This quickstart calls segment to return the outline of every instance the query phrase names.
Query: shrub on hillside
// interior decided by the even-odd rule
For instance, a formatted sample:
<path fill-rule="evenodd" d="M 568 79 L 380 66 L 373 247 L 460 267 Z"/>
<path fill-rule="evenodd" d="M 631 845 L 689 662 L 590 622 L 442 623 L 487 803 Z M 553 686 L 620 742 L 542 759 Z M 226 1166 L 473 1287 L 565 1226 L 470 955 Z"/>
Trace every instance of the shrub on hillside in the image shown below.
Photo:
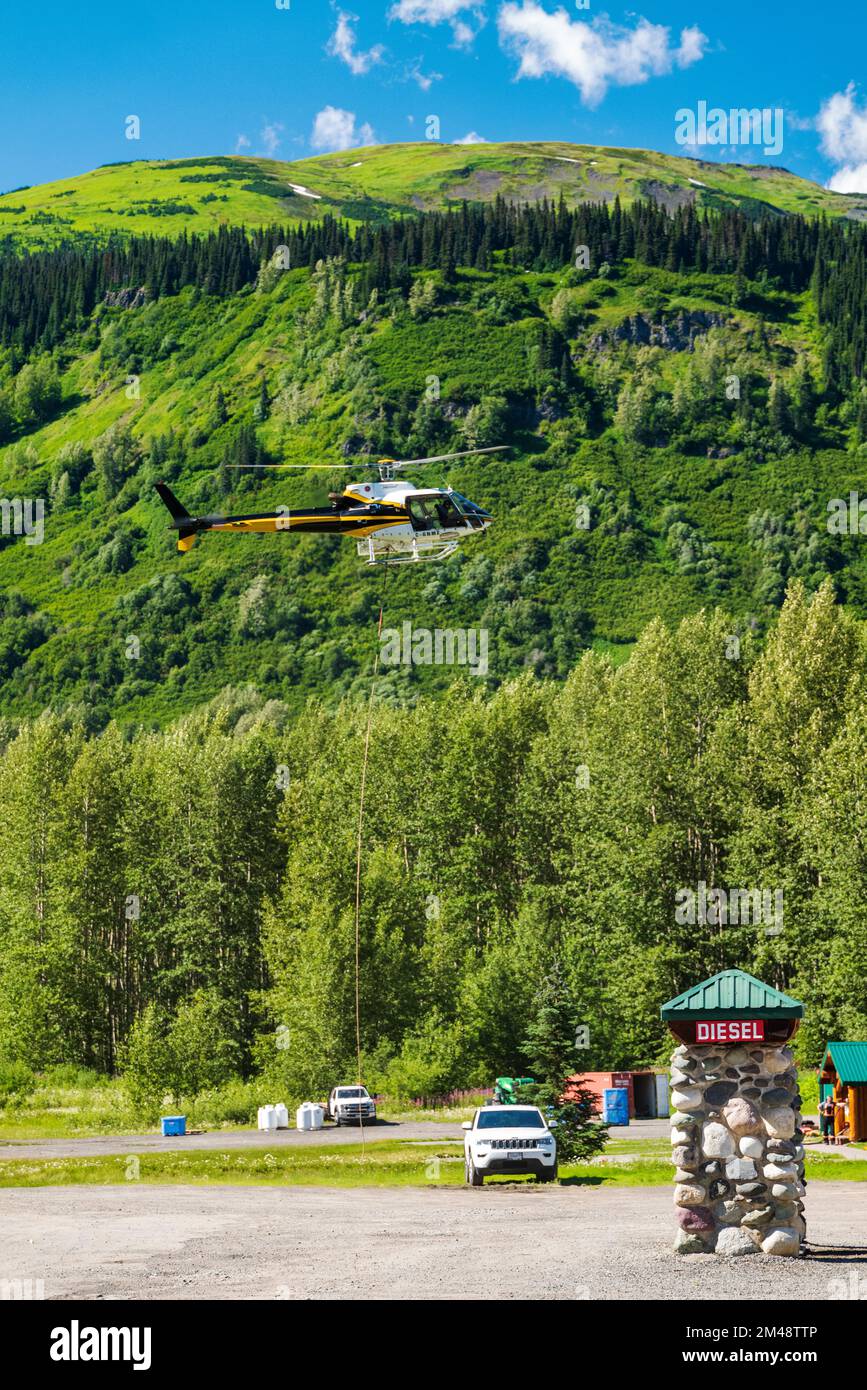
<path fill-rule="evenodd" d="M 153 1116 L 165 1096 L 196 1095 L 200 1090 L 218 1087 L 236 1077 L 241 1061 L 235 1017 L 230 1003 L 215 990 L 199 990 L 179 1008 L 173 1020 L 153 1004 L 149 1005 L 131 1029 L 124 1060 L 124 1083 L 134 1105 L 145 1115 Z"/>
<path fill-rule="evenodd" d="M 0 1058 L 0 1100 L 7 1101 L 12 1098 L 22 1096 L 32 1089 L 35 1079 L 33 1072 L 24 1062 Z"/>

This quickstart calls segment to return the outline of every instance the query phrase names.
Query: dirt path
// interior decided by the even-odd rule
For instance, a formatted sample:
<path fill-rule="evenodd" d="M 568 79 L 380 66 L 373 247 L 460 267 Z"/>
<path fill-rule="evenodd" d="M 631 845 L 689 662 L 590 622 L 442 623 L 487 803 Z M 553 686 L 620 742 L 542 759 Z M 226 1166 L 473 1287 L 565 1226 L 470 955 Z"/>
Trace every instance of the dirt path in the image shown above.
<path fill-rule="evenodd" d="M 664 1188 L 544 1188 L 488 1185 L 483 1189 L 363 1189 L 114 1186 L 0 1190 L 0 1279 L 43 1279 L 46 1298 L 407 1299 L 830 1299 L 854 1288 L 867 1295 L 867 1183 L 812 1183 L 807 1194 L 812 1253 L 806 1258 L 786 1261 L 758 1255 L 729 1260 L 669 1254 L 674 1224 L 670 1189 Z"/>
<path fill-rule="evenodd" d="M 176 1152 L 191 1149 L 223 1151 L 241 1148 L 260 1147 L 276 1150 L 288 1146 L 309 1146 L 359 1143 L 362 1135 L 356 1126 L 338 1128 L 330 1125 L 320 1131 L 285 1130 L 268 1132 L 253 1130 L 237 1130 L 190 1134 L 182 1138 L 165 1138 L 157 1134 L 148 1134 L 36 1140 L 0 1141 L 0 1159 L 43 1159 L 108 1155 L 132 1155 L 145 1152 Z M 412 1122 L 400 1123 L 381 1121 L 374 1126 L 365 1126 L 364 1142 L 392 1139 L 445 1140 L 461 1141 L 464 1137 L 459 1122 Z M 628 1127 L 611 1127 L 611 1138 L 638 1140 L 669 1135 L 669 1120 L 636 1121 Z"/>

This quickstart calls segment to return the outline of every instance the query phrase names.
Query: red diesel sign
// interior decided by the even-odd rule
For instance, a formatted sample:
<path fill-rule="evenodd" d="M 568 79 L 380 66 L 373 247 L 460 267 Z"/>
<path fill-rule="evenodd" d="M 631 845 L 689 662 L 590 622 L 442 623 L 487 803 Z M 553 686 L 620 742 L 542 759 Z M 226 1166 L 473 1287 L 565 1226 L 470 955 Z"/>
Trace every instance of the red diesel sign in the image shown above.
<path fill-rule="evenodd" d="M 724 1020 L 722 1021 L 696 1021 L 695 1026 L 695 1043 L 719 1043 L 765 1041 L 765 1020 Z"/>

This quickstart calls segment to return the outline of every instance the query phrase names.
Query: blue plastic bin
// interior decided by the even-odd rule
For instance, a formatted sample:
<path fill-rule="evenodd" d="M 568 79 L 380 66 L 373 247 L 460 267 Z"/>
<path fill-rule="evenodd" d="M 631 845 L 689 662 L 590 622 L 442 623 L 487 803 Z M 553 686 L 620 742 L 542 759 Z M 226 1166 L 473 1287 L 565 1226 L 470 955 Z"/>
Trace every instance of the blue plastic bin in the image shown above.
<path fill-rule="evenodd" d="M 627 1089 L 623 1087 L 603 1089 L 603 1120 L 604 1124 L 621 1125 L 629 1125 L 629 1094 Z"/>
<path fill-rule="evenodd" d="M 184 1136 L 186 1133 L 186 1116 L 170 1116 L 161 1118 L 162 1136 Z"/>

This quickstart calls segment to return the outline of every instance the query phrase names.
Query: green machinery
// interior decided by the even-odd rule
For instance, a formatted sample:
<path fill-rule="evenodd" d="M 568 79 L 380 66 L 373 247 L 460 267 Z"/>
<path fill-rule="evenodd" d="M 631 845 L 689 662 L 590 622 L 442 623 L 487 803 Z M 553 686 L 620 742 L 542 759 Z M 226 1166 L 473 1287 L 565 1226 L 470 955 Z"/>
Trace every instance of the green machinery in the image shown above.
<path fill-rule="evenodd" d="M 520 1091 L 522 1087 L 531 1086 L 536 1084 L 532 1077 L 497 1077 L 495 1081 L 494 1098 L 497 1104 L 513 1104 L 520 1103 Z"/>

